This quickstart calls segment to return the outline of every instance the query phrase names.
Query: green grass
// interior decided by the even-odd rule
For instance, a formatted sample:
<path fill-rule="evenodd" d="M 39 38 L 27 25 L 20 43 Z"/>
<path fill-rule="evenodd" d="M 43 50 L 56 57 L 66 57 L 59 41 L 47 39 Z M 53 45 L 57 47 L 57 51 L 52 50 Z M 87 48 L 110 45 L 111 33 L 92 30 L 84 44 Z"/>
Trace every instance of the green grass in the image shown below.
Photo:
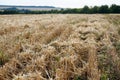
<path fill-rule="evenodd" d="M 8 56 L 3 53 L 5 52 L 1 51 L 0 52 L 0 66 L 5 64 L 8 60 Z"/>
<path fill-rule="evenodd" d="M 99 80 L 108 80 L 108 75 L 105 73 L 101 75 L 101 79 Z"/>

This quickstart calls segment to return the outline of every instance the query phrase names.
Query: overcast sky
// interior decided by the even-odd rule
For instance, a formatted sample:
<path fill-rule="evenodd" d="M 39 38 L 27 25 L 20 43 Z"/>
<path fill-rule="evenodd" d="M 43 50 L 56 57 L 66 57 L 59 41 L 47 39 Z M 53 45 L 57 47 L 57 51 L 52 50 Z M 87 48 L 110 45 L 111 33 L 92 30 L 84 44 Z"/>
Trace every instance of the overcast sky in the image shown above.
<path fill-rule="evenodd" d="M 120 0 L 0 0 L 0 5 L 28 5 L 43 6 L 53 6 L 57 7 L 70 8 L 80 8 L 84 6 L 85 5 L 91 6 L 98 5 L 98 6 L 107 4 L 108 5 L 115 4 L 120 5 Z"/>

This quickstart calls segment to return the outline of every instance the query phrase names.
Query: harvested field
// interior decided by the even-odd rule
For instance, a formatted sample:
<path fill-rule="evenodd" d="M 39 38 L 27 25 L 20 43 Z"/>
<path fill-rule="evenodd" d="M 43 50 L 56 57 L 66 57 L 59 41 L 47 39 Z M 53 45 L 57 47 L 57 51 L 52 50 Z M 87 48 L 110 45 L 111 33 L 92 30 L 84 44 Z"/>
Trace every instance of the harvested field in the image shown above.
<path fill-rule="evenodd" d="M 89 15 L 85 14 L 46 14 L 42 15 L 0 15 L 0 80 L 120 80 L 120 15 L 118 14 L 103 14 L 93 14 Z"/>

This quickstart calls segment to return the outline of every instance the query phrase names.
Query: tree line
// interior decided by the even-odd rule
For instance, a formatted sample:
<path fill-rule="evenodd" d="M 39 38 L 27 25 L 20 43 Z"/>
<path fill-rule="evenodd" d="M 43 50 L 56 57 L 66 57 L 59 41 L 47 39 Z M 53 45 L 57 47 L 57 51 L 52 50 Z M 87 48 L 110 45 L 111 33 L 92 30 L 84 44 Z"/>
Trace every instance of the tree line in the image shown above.
<path fill-rule="evenodd" d="M 113 4 L 109 7 L 108 5 L 104 5 L 91 7 L 85 6 L 82 8 L 73 8 L 75 9 L 71 8 L 58 10 L 43 11 L 37 11 L 23 10 L 25 9 L 21 10 L 16 9 L 10 10 L 12 9 L 7 9 L 3 11 L 0 11 L 0 14 L 59 14 L 57 13 L 65 14 L 69 14 L 67 13 L 72 14 L 81 14 L 79 13 L 84 14 L 82 13 L 87 14 L 93 14 L 102 13 L 100 14 L 105 13 L 103 14 L 112 13 L 120 13 L 120 5 Z"/>

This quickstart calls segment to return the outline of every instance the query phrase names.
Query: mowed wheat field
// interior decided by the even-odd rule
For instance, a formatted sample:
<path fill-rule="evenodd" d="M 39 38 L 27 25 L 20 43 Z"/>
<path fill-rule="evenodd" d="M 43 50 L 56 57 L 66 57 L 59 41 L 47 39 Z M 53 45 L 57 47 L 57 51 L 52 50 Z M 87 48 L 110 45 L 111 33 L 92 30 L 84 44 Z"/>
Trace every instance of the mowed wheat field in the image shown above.
<path fill-rule="evenodd" d="M 42 14 L 40 15 L 0 15 L 0 80 L 120 80 L 120 14 Z"/>

